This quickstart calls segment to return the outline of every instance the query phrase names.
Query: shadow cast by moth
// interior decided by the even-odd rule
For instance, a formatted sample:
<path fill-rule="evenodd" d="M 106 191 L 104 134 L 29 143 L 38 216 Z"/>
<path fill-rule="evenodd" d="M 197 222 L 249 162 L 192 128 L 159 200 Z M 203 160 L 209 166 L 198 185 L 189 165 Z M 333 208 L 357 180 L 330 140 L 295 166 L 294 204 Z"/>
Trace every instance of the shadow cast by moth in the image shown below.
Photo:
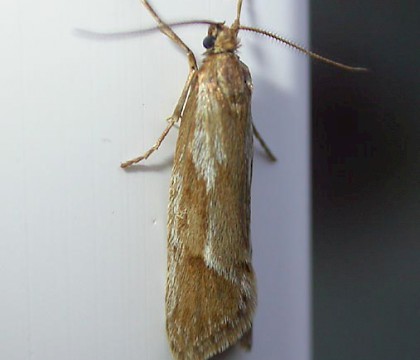
<path fill-rule="evenodd" d="M 168 215 L 168 265 L 166 295 L 166 326 L 170 347 L 174 358 L 178 360 L 206 360 L 239 342 L 245 349 L 251 349 L 252 323 L 257 301 L 255 277 L 251 261 L 250 226 L 250 191 L 252 172 L 253 136 L 258 140 L 271 160 L 275 158 L 254 126 L 251 117 L 252 80 L 248 68 L 235 53 L 239 45 L 238 34 L 240 30 L 260 33 L 287 44 L 318 60 L 349 70 L 365 70 L 347 66 L 322 57 L 264 30 L 243 26 L 239 23 L 243 0 L 238 0 L 236 19 L 230 27 L 222 23 L 207 21 L 178 22 L 173 26 L 204 23 L 209 25 L 208 33 L 203 42 L 206 52 L 202 66 L 198 68 L 194 54 L 172 29 L 157 14 L 147 0 L 140 0 L 156 21 L 159 29 L 187 54 L 190 71 L 182 93 L 167 126 L 153 147 L 137 158 L 124 162 L 121 166 L 125 168 L 146 159 L 157 150 L 174 124 L 180 123 L 171 180 Z"/>

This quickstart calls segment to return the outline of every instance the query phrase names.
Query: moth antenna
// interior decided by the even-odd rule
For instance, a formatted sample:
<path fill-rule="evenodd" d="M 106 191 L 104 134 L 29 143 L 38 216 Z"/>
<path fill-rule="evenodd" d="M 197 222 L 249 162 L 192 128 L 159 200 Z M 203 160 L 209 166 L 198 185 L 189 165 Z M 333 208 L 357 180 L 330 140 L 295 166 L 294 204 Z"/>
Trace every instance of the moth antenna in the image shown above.
<path fill-rule="evenodd" d="M 240 27 L 240 17 L 241 13 L 242 5 L 243 0 L 238 0 L 237 5 L 237 14 L 236 18 L 231 27 L 231 29 L 235 31 L 237 35 Z"/>
<path fill-rule="evenodd" d="M 242 6 L 243 0 L 238 0 L 237 7 L 237 14 L 236 21 L 239 26 L 240 20 L 240 18 Z"/>
<path fill-rule="evenodd" d="M 146 34 L 155 32 L 160 30 L 158 26 L 154 26 L 152 27 L 143 29 L 139 29 L 124 31 L 110 32 L 106 32 L 94 31 L 85 29 L 77 28 L 73 29 L 73 32 L 76 36 L 92 38 L 99 38 L 97 39 L 106 38 L 113 39 L 124 38 L 129 37 L 127 38 L 135 37 Z M 170 23 L 167 23 L 167 25 L 173 28 L 190 25 L 206 25 L 206 26 L 218 24 L 219 22 L 208 20 L 190 20 L 186 21 L 182 21 Z"/>
<path fill-rule="evenodd" d="M 239 30 L 243 30 L 258 33 L 266 36 L 283 43 L 299 51 L 312 58 L 317 60 L 339 68 L 349 71 L 368 71 L 368 69 L 363 67 L 354 67 L 338 62 L 332 60 L 317 54 L 308 50 L 301 46 L 297 45 L 297 44 L 275 34 L 268 31 L 252 27 L 244 26 L 239 26 Z"/>
<path fill-rule="evenodd" d="M 368 69 L 363 67 L 353 67 L 332 60 L 310 51 L 295 43 L 268 31 L 252 27 L 239 25 L 239 21 L 242 5 L 242 0 L 239 0 L 237 7 L 237 18 L 235 22 L 240 30 L 253 32 L 264 35 L 289 46 L 301 52 L 314 59 L 348 71 L 368 71 Z M 154 26 L 149 28 L 129 31 L 117 32 L 100 32 L 77 28 L 73 30 L 73 33 L 78 36 L 102 39 L 115 39 L 129 37 L 135 37 L 160 30 L 158 26 Z M 187 20 L 189 21 L 184 21 L 169 23 L 167 25 L 174 28 L 190 25 L 212 25 L 219 24 L 219 22 L 208 20 Z"/>

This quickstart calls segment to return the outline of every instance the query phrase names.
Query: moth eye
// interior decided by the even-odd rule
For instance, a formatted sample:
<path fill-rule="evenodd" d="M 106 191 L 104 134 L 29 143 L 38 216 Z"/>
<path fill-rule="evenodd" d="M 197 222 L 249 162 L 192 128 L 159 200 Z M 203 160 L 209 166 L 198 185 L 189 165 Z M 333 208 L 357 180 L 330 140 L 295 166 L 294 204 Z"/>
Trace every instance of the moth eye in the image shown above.
<path fill-rule="evenodd" d="M 216 38 L 213 36 L 208 36 L 204 38 L 203 42 L 203 46 L 207 49 L 209 49 L 213 47 L 215 43 Z"/>

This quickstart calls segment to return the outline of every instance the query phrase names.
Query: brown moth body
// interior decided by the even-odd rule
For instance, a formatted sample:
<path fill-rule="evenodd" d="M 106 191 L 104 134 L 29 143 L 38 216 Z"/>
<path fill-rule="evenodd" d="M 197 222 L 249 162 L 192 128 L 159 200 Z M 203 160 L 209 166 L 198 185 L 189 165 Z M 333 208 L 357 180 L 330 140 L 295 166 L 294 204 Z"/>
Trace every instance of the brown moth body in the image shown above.
<path fill-rule="evenodd" d="M 250 192 L 253 148 L 252 143 L 253 139 L 250 106 L 252 85 L 249 71 L 235 53 L 237 47 L 236 30 L 220 25 L 214 48 L 209 51 L 193 82 L 182 119 L 176 148 L 170 193 L 168 224 L 168 275 L 166 300 L 167 330 L 172 351 L 176 359 L 206 359 L 233 344 L 245 334 L 251 331 L 252 319 L 256 304 L 255 278 L 251 263 L 250 226 Z M 218 36 L 227 37 L 232 41 L 222 41 L 222 46 L 218 47 Z"/>
<path fill-rule="evenodd" d="M 231 27 L 218 23 L 211 23 L 204 45 L 207 49 L 202 66 L 198 68 L 193 54 L 171 28 L 163 22 L 146 0 L 141 1 L 156 20 L 160 30 L 178 44 L 187 53 L 190 67 L 190 73 L 181 96 L 167 127 L 155 145 L 142 156 L 123 163 L 121 167 L 127 167 L 146 158 L 157 149 L 173 125 L 180 120 L 180 125 L 171 180 L 168 214 L 168 263 L 166 297 L 166 328 L 173 357 L 178 360 L 205 360 L 238 342 L 249 350 L 251 346 L 252 321 L 256 305 L 256 292 L 255 277 L 251 262 L 250 225 L 250 194 L 253 148 L 253 131 L 271 156 L 252 123 L 250 109 L 252 86 L 251 77 L 247 67 L 237 57 L 239 22 L 242 0 L 238 0 L 236 20 Z"/>
<path fill-rule="evenodd" d="M 256 292 L 255 277 L 251 262 L 250 225 L 250 191 L 252 170 L 253 136 L 259 141 L 271 160 L 275 158 L 257 131 L 251 119 L 251 104 L 252 82 L 248 67 L 240 61 L 236 53 L 239 43 L 237 36 L 239 30 L 257 32 L 289 45 L 313 58 L 347 70 L 362 71 L 367 69 L 351 67 L 325 58 L 267 31 L 240 25 L 242 0 L 237 1 L 237 17 L 231 27 L 205 20 L 178 23 L 178 25 L 197 23 L 211 24 L 203 44 L 207 49 L 202 67 L 198 68 L 193 53 L 169 26 L 161 20 L 147 0 L 140 0 L 156 21 L 160 30 L 187 53 L 190 70 L 184 89 L 166 128 L 153 147 L 140 156 L 124 163 L 121 167 L 127 167 L 146 159 L 158 148 L 174 124 L 180 122 L 171 181 L 168 214 L 168 264 L 166 294 L 166 328 L 173 357 L 177 360 L 206 360 L 238 342 L 249 350 L 251 346 L 252 323 L 256 305 Z"/>

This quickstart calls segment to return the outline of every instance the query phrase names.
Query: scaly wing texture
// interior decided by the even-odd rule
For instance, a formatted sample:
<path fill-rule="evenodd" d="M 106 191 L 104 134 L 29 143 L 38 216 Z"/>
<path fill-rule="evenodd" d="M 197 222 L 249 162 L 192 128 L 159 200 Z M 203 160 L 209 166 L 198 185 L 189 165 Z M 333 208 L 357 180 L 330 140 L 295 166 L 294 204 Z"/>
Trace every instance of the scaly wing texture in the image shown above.
<path fill-rule="evenodd" d="M 252 83 L 248 69 L 234 53 L 210 55 L 200 69 L 192 86 L 181 123 L 174 164 L 170 194 L 168 225 L 168 271 L 166 300 L 167 330 L 172 353 L 177 360 L 205 360 L 241 340 L 245 342 L 250 335 L 256 302 L 255 278 L 251 263 L 250 224 L 250 192 L 252 165 L 252 132 L 250 104 Z"/>

